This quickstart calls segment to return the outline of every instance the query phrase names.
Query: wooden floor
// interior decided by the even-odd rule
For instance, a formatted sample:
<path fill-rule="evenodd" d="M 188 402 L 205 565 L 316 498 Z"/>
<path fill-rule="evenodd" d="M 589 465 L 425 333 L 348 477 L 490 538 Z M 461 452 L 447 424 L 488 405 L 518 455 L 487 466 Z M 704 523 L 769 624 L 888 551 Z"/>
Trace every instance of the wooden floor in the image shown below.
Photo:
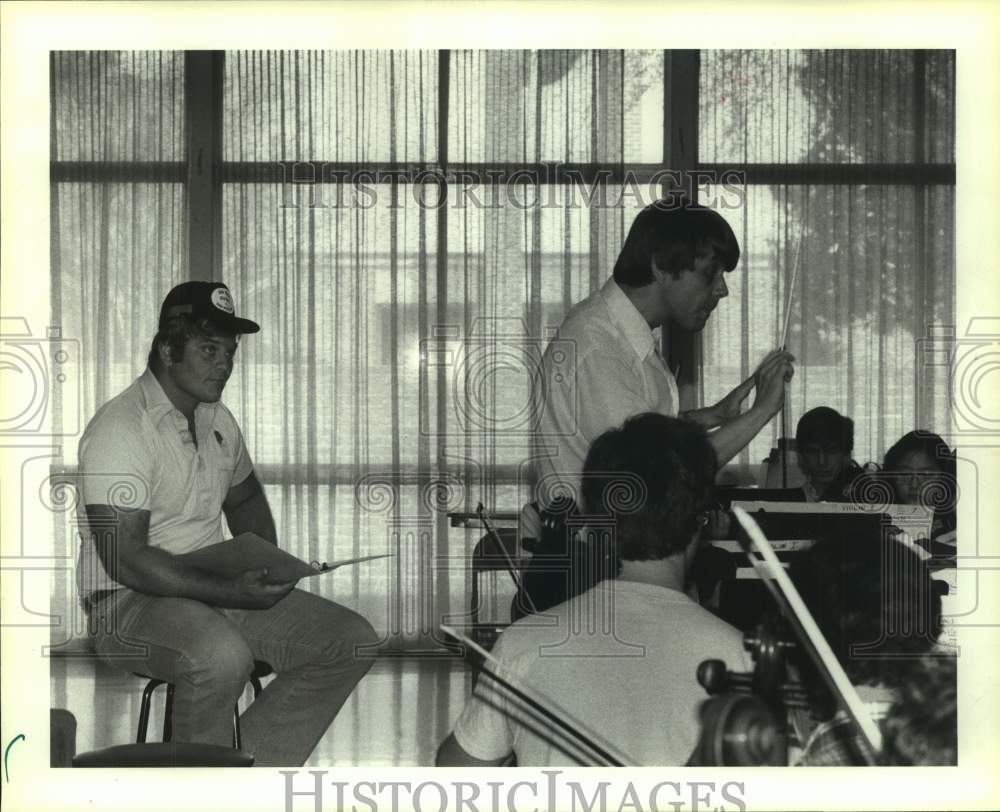
<path fill-rule="evenodd" d="M 471 686 L 470 672 L 459 660 L 422 658 L 380 658 L 355 690 L 305 766 L 432 766 L 437 746 L 447 734 L 462 709 Z M 77 722 L 75 749 L 77 753 L 135 741 L 143 680 L 89 657 L 85 658 L 53 658 L 51 669 L 51 707 L 70 710 Z M 163 688 L 159 688 L 152 704 L 149 740 L 158 740 L 162 728 Z"/>

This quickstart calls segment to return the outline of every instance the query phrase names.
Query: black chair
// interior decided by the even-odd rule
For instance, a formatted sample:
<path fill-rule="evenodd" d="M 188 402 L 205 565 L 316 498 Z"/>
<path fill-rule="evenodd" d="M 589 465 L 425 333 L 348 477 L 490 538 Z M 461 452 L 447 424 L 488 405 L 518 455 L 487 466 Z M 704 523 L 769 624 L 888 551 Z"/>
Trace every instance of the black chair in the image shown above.
<path fill-rule="evenodd" d="M 518 574 L 524 563 L 523 558 L 518 548 L 517 528 L 504 528 L 497 530 L 496 535 L 488 533 L 481 538 L 473 550 L 472 559 L 471 606 L 472 640 L 487 650 L 491 649 L 497 638 L 510 621 L 489 620 L 483 623 L 481 616 L 483 593 L 479 582 L 487 573 L 507 572 L 516 589 L 519 585 Z"/>
<path fill-rule="evenodd" d="M 541 527 L 541 538 L 534 541 L 531 560 L 527 561 L 521 574 L 522 589 L 515 598 L 511 610 L 513 621 L 531 614 L 542 613 L 553 607 L 587 591 L 600 582 L 617 576 L 619 565 L 612 546 L 610 535 L 598 532 L 582 535 L 580 531 L 588 526 L 588 517 L 579 513 L 574 500 L 561 496 L 548 507 L 540 511 Z M 598 530 L 601 525 L 596 523 L 592 529 Z"/>
<path fill-rule="evenodd" d="M 76 745 L 77 723 L 75 716 L 67 709 L 50 708 L 50 768 L 71 767 L 73 758 L 76 754 Z"/>
<path fill-rule="evenodd" d="M 134 675 L 147 680 L 142 695 L 136 741 L 137 744 L 144 744 L 147 740 L 148 726 L 152 696 L 156 689 L 162 685 L 166 685 L 166 703 L 165 701 L 162 742 L 167 743 L 171 741 L 172 731 L 172 712 L 174 687 L 172 683 L 140 673 Z M 264 661 L 256 661 L 249 680 L 253 688 L 254 699 L 258 698 L 262 690 L 261 679 L 273 673 L 271 666 Z M 242 749 L 242 741 L 239 720 L 238 703 L 234 708 L 234 723 L 233 746 L 237 751 Z"/>
<path fill-rule="evenodd" d="M 238 749 L 198 743 L 164 742 L 160 743 L 140 743 L 114 746 L 77 755 L 72 758 L 72 766 L 86 768 L 121 767 L 253 767 L 254 757 Z"/>

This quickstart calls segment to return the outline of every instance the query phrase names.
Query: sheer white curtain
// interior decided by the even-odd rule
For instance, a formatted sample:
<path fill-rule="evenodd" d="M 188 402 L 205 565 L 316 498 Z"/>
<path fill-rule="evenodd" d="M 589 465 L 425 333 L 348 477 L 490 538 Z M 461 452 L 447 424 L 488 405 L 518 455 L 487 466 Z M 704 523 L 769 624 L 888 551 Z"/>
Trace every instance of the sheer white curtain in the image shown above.
<path fill-rule="evenodd" d="M 954 324 L 954 182 L 935 182 L 926 165 L 954 163 L 954 52 L 897 51 L 708 51 L 701 56 L 699 156 L 704 163 L 739 167 L 762 180 L 746 187 L 744 204 L 720 211 L 733 226 L 744 252 L 739 268 L 727 277 L 731 299 L 720 305 L 704 333 L 702 378 L 705 401 L 712 402 L 780 340 L 792 272 L 798 255 L 798 285 L 792 302 L 787 347 L 799 360 L 789 402 L 792 431 L 801 413 L 825 404 L 855 419 L 855 458 L 880 461 L 885 449 L 904 433 L 916 428 L 944 431 L 949 421 L 945 376 L 939 368 L 918 366 L 918 341 L 937 327 Z M 742 455 L 742 462 L 759 463 L 774 444 L 781 424 L 776 420 Z"/>
<path fill-rule="evenodd" d="M 54 167 L 51 188 L 51 284 L 53 319 L 67 339 L 80 342 L 79 396 L 85 420 L 98 406 L 122 390 L 141 370 L 153 336 L 162 295 L 186 275 L 185 189 L 181 181 L 184 156 L 184 64 L 181 52 L 56 52 L 51 56 L 51 159 Z M 76 463 L 75 442 L 65 443 L 66 464 Z"/>
<path fill-rule="evenodd" d="M 635 211 L 650 199 L 647 185 L 622 183 L 622 166 L 658 167 L 664 152 L 664 53 L 660 51 L 227 52 L 219 123 L 222 129 L 220 277 L 233 288 L 238 308 L 264 327 L 243 341 L 225 400 L 238 416 L 275 511 L 284 546 L 304 558 L 323 560 L 386 551 L 395 558 L 345 569 L 310 586 L 365 613 L 400 650 L 427 646 L 441 617 L 467 608 L 466 557 L 479 533 L 448 527 L 449 510 L 516 509 L 526 493 L 527 442 L 537 405 L 529 397 L 533 360 L 569 307 L 605 281 Z M 779 338 L 795 252 L 802 234 L 798 291 L 787 342 L 800 361 L 791 401 L 793 418 L 823 402 L 855 417 L 859 459 L 878 458 L 893 439 L 916 425 L 935 429 L 947 418 L 944 384 L 916 366 L 914 340 L 954 317 L 953 187 L 927 175 L 927 164 L 953 165 L 952 52 L 703 52 L 701 59 L 698 151 L 702 165 L 746 167 L 751 181 L 726 215 L 743 245 L 743 262 L 728 278 L 732 296 L 717 309 L 702 339 L 701 397 L 710 403 L 738 381 Z M 183 53 L 55 53 L 52 64 L 53 155 L 52 252 L 53 323 L 80 345 L 80 423 L 142 371 L 161 296 L 187 275 Z M 586 179 L 536 183 L 556 162 L 585 168 Z M 741 458 L 756 464 L 775 442 L 776 423 Z M 620 172 L 595 199 L 592 179 L 602 167 Z M 63 461 L 75 464 L 76 438 L 66 438 Z M 72 529 L 62 528 L 63 549 L 73 549 Z"/>
<path fill-rule="evenodd" d="M 186 277 L 185 189 L 183 184 L 184 138 L 184 58 L 180 52 L 55 52 L 50 57 L 50 90 L 52 179 L 50 193 L 51 252 L 50 285 L 53 324 L 72 361 L 65 380 L 51 388 L 55 453 L 48 476 L 37 491 L 23 494 L 25 509 L 48 509 L 52 515 L 51 556 L 64 560 L 64 568 L 53 573 L 50 598 L 52 651 L 66 652 L 74 639 L 85 635 L 85 619 L 77 605 L 73 567 L 79 544 L 72 491 L 59 483 L 73 482 L 80 433 L 99 406 L 122 390 L 143 371 L 163 294 Z M 118 699 L 92 685 L 92 695 L 68 697 L 67 670 L 53 671 L 51 706 L 77 710 L 79 742 L 121 742 L 131 740 L 132 730 L 107 731 L 108 720 L 128 721 L 121 713 L 122 702 L 138 702 L 138 692 L 125 690 Z M 78 712 L 92 706 L 93 713 Z"/>
<path fill-rule="evenodd" d="M 341 53 L 227 53 L 225 79 L 223 230 L 224 277 L 232 284 L 242 310 L 260 320 L 264 329 L 241 346 L 240 378 L 228 398 L 240 416 L 276 512 L 284 544 L 304 557 L 326 559 L 386 551 L 396 558 L 354 568 L 313 585 L 322 593 L 352 603 L 388 633 L 387 646 L 403 648 L 428 644 L 443 616 L 467 610 L 467 557 L 476 536 L 448 526 L 449 510 L 474 510 L 477 503 L 516 510 L 527 488 L 522 472 L 533 415 L 529 378 L 549 327 L 606 278 L 631 215 L 612 193 L 610 206 L 586 206 L 586 189 L 571 184 L 542 186 L 517 181 L 516 169 L 545 162 L 618 163 L 662 152 L 662 52 L 386 52 Z M 283 161 L 285 175 L 256 183 L 262 163 Z M 449 167 L 476 165 L 469 174 L 421 175 L 446 161 Z M 446 123 L 438 111 L 447 91 Z M 387 164 L 401 175 L 377 174 Z"/>
<path fill-rule="evenodd" d="M 306 559 L 328 560 L 388 550 L 395 558 L 345 569 L 308 585 L 368 615 L 392 648 L 411 652 L 435 646 L 434 630 L 442 618 L 468 608 L 467 557 L 480 532 L 449 527 L 448 510 L 515 509 L 527 493 L 524 468 L 535 405 L 529 395 L 533 361 L 567 309 L 605 281 L 633 215 L 650 197 L 647 186 L 608 181 L 596 204 L 591 181 L 600 168 L 659 164 L 665 151 L 663 51 L 227 52 L 222 109 L 221 266 L 215 274 L 232 286 L 239 309 L 264 327 L 243 341 L 225 400 L 238 416 L 276 515 L 283 546 Z M 710 403 L 739 381 L 779 337 L 795 254 L 802 235 L 799 288 L 787 342 L 800 361 L 791 399 L 793 418 L 823 402 L 855 417 L 858 459 L 878 458 L 895 437 L 916 426 L 938 428 L 948 419 L 945 383 L 917 365 L 914 344 L 931 326 L 951 324 L 954 308 L 954 187 L 928 175 L 928 165 L 954 163 L 953 52 L 703 52 L 701 60 L 698 152 L 702 165 L 746 167 L 752 182 L 723 213 L 743 246 L 743 262 L 727 280 L 732 290 L 703 333 L 700 396 Z M 79 430 L 100 406 L 142 372 L 162 295 L 188 276 L 184 54 L 75 52 L 52 54 L 52 323 L 79 348 L 80 371 L 71 404 L 56 390 L 53 414 L 64 431 L 58 467 L 74 468 Z M 427 740 L 435 709 L 450 702 L 447 685 L 424 674 L 411 695 L 394 682 L 391 703 L 421 702 L 416 729 L 395 732 Z M 53 554 L 71 560 L 78 544 L 71 511 L 53 503 Z M 75 623 L 72 569 L 55 577 L 51 613 Z M 532 183 L 547 163 L 573 163 L 591 172 L 583 182 Z M 384 721 L 379 707 L 354 704 L 343 720 L 359 738 Z M 776 423 L 741 458 L 759 463 L 776 439 Z M 82 740 L 125 741 L 131 731 L 93 730 Z M 55 681 L 52 705 L 68 708 L 65 682 Z M 97 707 L 88 724 L 113 717 L 112 708 Z M 65 626 L 52 629 L 56 645 L 75 631 Z M 852 172 L 839 177 L 815 168 L 845 166 Z"/>

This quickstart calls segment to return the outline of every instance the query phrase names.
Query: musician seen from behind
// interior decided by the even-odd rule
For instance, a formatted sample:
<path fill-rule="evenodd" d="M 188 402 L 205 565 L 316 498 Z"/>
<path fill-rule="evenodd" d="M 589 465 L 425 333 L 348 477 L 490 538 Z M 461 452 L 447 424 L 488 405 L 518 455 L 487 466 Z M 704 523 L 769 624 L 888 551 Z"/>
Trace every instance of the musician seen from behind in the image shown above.
<path fill-rule="evenodd" d="M 698 709 L 705 696 L 696 679 L 697 665 L 707 658 L 720 658 L 736 671 L 752 668 L 740 633 L 684 594 L 717 468 L 715 452 L 702 427 L 652 412 L 629 418 L 623 426 L 602 433 L 590 447 L 581 477 L 589 532 L 609 543 L 621 567 L 617 575 L 548 611 L 545 620 L 530 615 L 504 630 L 492 652 L 509 672 L 636 765 L 683 765 L 689 760 L 699 737 Z M 593 764 L 583 750 L 548 721 L 538 718 L 484 673 L 450 735 L 439 748 L 437 764 L 455 766 L 503 764 L 513 752 L 519 766 Z"/>
<path fill-rule="evenodd" d="M 164 300 L 146 371 L 127 389 L 100 408 L 82 435 L 79 451 L 82 497 L 90 532 L 83 535 L 77 582 L 89 622 L 89 633 L 99 657 L 117 667 L 173 683 L 173 741 L 232 746 L 234 702 L 242 695 L 256 659 L 268 663 L 278 675 L 241 717 L 243 748 L 255 756 L 257 766 L 302 765 L 372 661 L 357 655 L 357 647 L 377 640 L 370 624 L 357 613 L 286 583 L 271 583 L 265 569 L 228 577 L 186 563 L 181 555 L 224 541 L 222 517 L 234 535 L 251 532 L 277 545 L 277 534 L 269 506 L 236 420 L 220 400 L 231 373 L 240 335 L 259 332 L 258 324 L 236 316 L 229 289 L 221 283 L 188 282 L 175 287 Z"/>
<path fill-rule="evenodd" d="M 794 561 L 790 569 L 791 578 L 817 624 L 875 722 L 880 723 L 912 681 L 922 679 L 924 658 L 931 654 L 943 657 L 951 656 L 936 645 L 941 631 L 941 598 L 921 557 L 912 549 L 877 529 L 847 538 L 837 535 L 820 541 Z M 803 748 L 799 764 L 809 766 L 864 765 L 860 733 L 844 711 L 837 708 L 810 659 L 796 648 L 793 663 L 811 697 L 812 713 L 794 717 L 795 729 Z"/>
<path fill-rule="evenodd" d="M 851 485 L 862 472 L 862 468 L 851 458 L 854 444 L 854 423 L 850 418 L 841 415 L 832 408 L 822 406 L 811 409 L 800 418 L 796 430 L 796 447 L 799 466 L 805 476 L 804 493 L 807 502 L 842 502 L 851 500 Z"/>
<path fill-rule="evenodd" d="M 721 300 L 729 295 L 725 275 L 735 269 L 741 252 L 733 230 L 721 215 L 708 208 L 677 197 L 647 205 L 634 219 L 614 267 L 612 277 L 568 313 L 542 358 L 542 374 L 536 377 L 536 396 L 542 407 L 537 431 L 532 438 L 539 507 L 551 505 L 557 492 L 577 493 L 584 460 L 591 443 L 606 430 L 620 425 L 628 416 L 648 412 L 678 417 L 679 393 L 674 370 L 668 368 L 666 340 L 671 327 L 690 334 L 702 331 Z M 709 438 L 719 465 L 724 465 L 749 443 L 783 406 L 784 384 L 794 373 L 791 354 L 776 350 L 765 357 L 754 373 L 713 406 L 685 412 L 682 416 L 711 431 Z M 539 521 L 535 512 L 527 507 L 522 515 L 522 536 L 539 538 Z M 743 412 L 743 403 L 754 390 L 753 404 Z"/>

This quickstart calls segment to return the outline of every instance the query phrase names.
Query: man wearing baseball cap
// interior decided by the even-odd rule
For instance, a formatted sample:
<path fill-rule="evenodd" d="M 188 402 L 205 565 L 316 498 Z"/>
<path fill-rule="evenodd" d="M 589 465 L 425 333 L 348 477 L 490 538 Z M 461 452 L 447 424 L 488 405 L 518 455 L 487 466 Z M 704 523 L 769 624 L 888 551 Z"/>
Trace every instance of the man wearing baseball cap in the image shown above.
<path fill-rule="evenodd" d="M 99 655 L 115 666 L 168 681 L 175 686 L 172 725 L 174 740 L 232 746 L 232 708 L 244 689 L 256 660 L 267 661 L 278 675 L 240 718 L 243 746 L 261 766 L 295 766 L 303 764 L 372 661 L 356 653 L 357 647 L 377 640 L 369 622 L 352 611 L 286 583 L 269 582 L 266 569 L 229 577 L 190 565 L 179 556 L 223 541 L 223 515 L 233 536 L 250 531 L 277 545 L 275 524 L 236 420 L 220 399 L 232 369 L 239 336 L 260 331 L 257 323 L 236 316 L 229 288 L 218 282 L 186 282 L 172 289 L 164 301 L 146 370 L 131 386 L 100 408 L 85 430 L 79 447 L 82 499 L 90 532 L 84 534 L 77 574 L 81 600 L 89 616 L 89 632 Z"/>

